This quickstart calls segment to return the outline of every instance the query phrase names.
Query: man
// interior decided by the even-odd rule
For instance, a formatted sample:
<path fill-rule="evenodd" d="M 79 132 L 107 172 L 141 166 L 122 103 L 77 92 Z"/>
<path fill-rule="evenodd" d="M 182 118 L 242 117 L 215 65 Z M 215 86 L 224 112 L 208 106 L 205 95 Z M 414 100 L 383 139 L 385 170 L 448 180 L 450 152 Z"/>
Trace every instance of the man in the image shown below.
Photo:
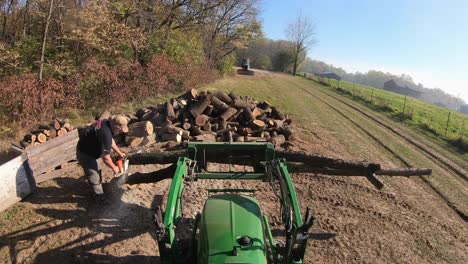
<path fill-rule="evenodd" d="M 77 155 L 79 164 L 82 166 L 94 193 L 97 198 L 103 198 L 104 194 L 102 186 L 102 178 L 101 169 L 96 159 L 102 158 L 103 162 L 114 172 L 114 175 L 118 175 L 119 169 L 117 165 L 112 161 L 110 154 L 113 149 L 121 158 L 125 158 L 125 154 L 121 151 L 114 141 L 113 136 L 123 132 L 124 133 L 128 132 L 127 121 L 126 117 L 122 115 L 118 115 L 112 120 L 104 119 L 99 118 L 91 125 L 80 131 L 79 139 L 77 149 Z"/>

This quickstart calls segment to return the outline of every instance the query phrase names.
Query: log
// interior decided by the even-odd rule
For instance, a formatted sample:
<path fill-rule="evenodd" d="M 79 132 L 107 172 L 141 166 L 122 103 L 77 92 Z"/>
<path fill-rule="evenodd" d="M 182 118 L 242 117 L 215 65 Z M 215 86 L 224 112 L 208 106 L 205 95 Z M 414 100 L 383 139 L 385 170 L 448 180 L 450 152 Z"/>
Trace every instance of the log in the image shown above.
<path fill-rule="evenodd" d="M 271 137 L 268 141 L 272 142 L 275 147 L 278 147 L 284 143 L 285 143 L 286 139 L 284 135 L 276 135 L 278 136 Z"/>
<path fill-rule="evenodd" d="M 160 181 L 164 179 L 168 179 L 172 178 L 176 170 L 177 166 L 176 164 L 172 164 L 172 165 L 166 168 L 151 172 L 147 173 L 136 172 L 128 176 L 125 183 L 131 185 L 146 183 L 155 183 Z"/>
<path fill-rule="evenodd" d="M 209 104 L 203 112 L 204 115 L 211 116 L 213 112 L 214 106 L 210 105 Z"/>
<path fill-rule="evenodd" d="M 66 129 L 67 131 L 68 132 L 72 130 L 72 128 L 70 124 L 71 123 L 64 123 L 62 127 Z"/>
<path fill-rule="evenodd" d="M 255 120 L 251 123 L 255 126 L 254 127 L 262 129 L 263 127 L 264 129 L 266 125 L 265 124 L 262 120 L 257 120 L 259 119 Z"/>
<path fill-rule="evenodd" d="M 245 142 L 266 142 L 267 140 L 265 138 L 261 137 L 257 137 L 245 136 L 244 138 Z"/>
<path fill-rule="evenodd" d="M 183 105 L 179 104 L 179 102 L 176 98 L 172 98 L 170 99 L 170 103 L 175 111 L 176 110 L 177 110 L 183 107 Z"/>
<path fill-rule="evenodd" d="M 185 93 L 178 97 L 179 99 L 183 99 L 189 101 L 194 100 L 192 99 L 197 99 L 198 95 L 198 93 L 196 89 L 191 89 L 189 90 Z"/>
<path fill-rule="evenodd" d="M 153 126 L 152 122 L 148 121 L 140 121 L 142 122 L 132 123 L 132 124 L 128 126 L 129 131 L 128 132 L 128 136 L 133 137 L 145 137 L 153 133 Z"/>
<path fill-rule="evenodd" d="M 253 117 L 256 118 L 261 115 L 263 114 L 263 112 L 259 107 L 255 107 L 253 111 L 252 112 Z"/>
<path fill-rule="evenodd" d="M 167 102 L 165 104 L 166 118 L 171 121 L 175 121 L 174 120 L 176 117 L 174 112 L 174 108 L 172 104 Z"/>
<path fill-rule="evenodd" d="M 203 113 L 203 112 L 210 103 L 210 101 L 211 101 L 209 96 L 202 96 L 199 101 L 192 105 L 190 109 L 190 113 L 191 113 L 193 117 L 197 117 L 199 115 Z"/>
<path fill-rule="evenodd" d="M 208 122 L 204 124 L 202 128 L 204 131 L 211 131 L 211 123 Z"/>
<path fill-rule="evenodd" d="M 143 138 L 143 140 L 141 144 L 146 147 L 150 146 L 155 143 L 157 142 L 156 139 L 156 134 L 154 133 L 151 134 Z"/>
<path fill-rule="evenodd" d="M 403 169 L 385 169 L 379 170 L 375 172 L 375 175 L 398 176 L 416 176 L 431 175 L 432 173 L 432 169 L 422 168 L 405 168 Z"/>
<path fill-rule="evenodd" d="M 230 105 L 232 103 L 232 99 L 223 91 L 219 91 L 214 94 L 214 96 L 215 96 L 222 101 L 228 105 Z"/>
<path fill-rule="evenodd" d="M 191 128 L 191 124 L 189 122 L 185 122 L 182 124 L 182 128 L 185 130 L 189 130 Z"/>
<path fill-rule="evenodd" d="M 32 134 L 26 134 L 23 139 L 23 141 L 30 143 L 34 143 L 36 139 L 36 135 Z"/>
<path fill-rule="evenodd" d="M 230 107 L 220 115 L 220 117 L 222 120 L 226 120 L 233 116 L 237 111 L 237 109 L 232 107 Z"/>
<path fill-rule="evenodd" d="M 139 120 L 146 114 L 150 112 L 151 112 L 151 110 L 147 108 L 142 108 L 137 110 L 135 116 L 136 114 L 136 118 L 137 116 Z"/>
<path fill-rule="evenodd" d="M 50 130 L 52 128 L 47 124 L 41 124 L 37 127 L 40 129 Z"/>
<path fill-rule="evenodd" d="M 195 119 L 195 124 L 200 127 L 201 127 L 206 124 L 206 123 L 209 119 L 210 118 L 206 115 L 205 115 L 201 114 L 203 115 L 198 115 Z"/>
<path fill-rule="evenodd" d="M 240 99 L 235 99 L 237 100 L 233 100 L 233 102 L 232 106 L 236 108 L 249 108 L 249 109 L 251 108 L 251 104 L 248 102 L 244 100 Z"/>
<path fill-rule="evenodd" d="M 276 128 L 280 128 L 283 127 L 283 123 L 284 124 L 282 120 L 276 120 L 278 119 L 274 120 L 273 121 L 274 124 L 272 125 Z"/>
<path fill-rule="evenodd" d="M 218 131 L 219 125 L 220 124 L 216 123 L 211 124 L 210 122 L 211 126 L 211 131 L 215 132 Z"/>
<path fill-rule="evenodd" d="M 231 91 L 228 95 L 231 99 L 232 101 L 237 100 L 238 100 L 241 98 L 232 92 Z"/>
<path fill-rule="evenodd" d="M 133 148 L 137 148 L 139 146 L 143 143 L 144 137 L 140 137 L 130 136 L 127 135 L 125 138 L 125 144 L 128 146 Z"/>
<path fill-rule="evenodd" d="M 237 128 L 235 127 L 230 127 L 225 129 L 219 130 L 215 133 L 218 135 L 222 135 L 228 132 L 237 132 Z"/>
<path fill-rule="evenodd" d="M 224 102 L 215 96 L 212 96 L 211 100 L 211 104 L 217 109 L 222 112 L 223 112 L 228 109 L 229 106 Z"/>
<path fill-rule="evenodd" d="M 68 133 L 68 131 L 64 128 L 59 128 L 61 129 L 57 130 L 57 137 L 63 136 L 64 135 Z"/>
<path fill-rule="evenodd" d="M 178 158 L 186 155 L 186 149 L 179 150 L 173 151 L 168 151 L 160 152 L 160 150 L 156 151 L 150 148 L 142 152 L 128 153 L 127 157 L 130 163 L 131 164 L 135 165 L 158 164 L 168 164 L 177 163 Z"/>
<path fill-rule="evenodd" d="M 51 123 L 51 125 L 55 130 L 59 130 L 61 127 L 61 126 L 60 122 L 56 119 Z"/>
<path fill-rule="evenodd" d="M 42 133 L 38 133 L 36 136 L 36 141 L 33 143 L 40 142 L 38 143 L 43 143 L 47 141 L 47 137 L 46 135 Z"/>
<path fill-rule="evenodd" d="M 255 118 L 252 112 L 249 107 L 244 107 L 243 110 L 244 117 L 246 122 L 250 122 L 254 121 Z"/>
<path fill-rule="evenodd" d="M 163 141 L 174 141 L 180 143 L 182 140 L 182 136 L 179 134 L 175 134 L 165 133 L 161 135 L 162 142 Z"/>
<path fill-rule="evenodd" d="M 292 128 L 288 126 L 285 126 L 281 128 L 280 132 L 285 136 L 286 140 L 292 140 L 293 130 Z"/>
<path fill-rule="evenodd" d="M 277 119 L 283 120 L 285 119 L 285 115 L 277 108 L 275 107 L 271 107 L 272 111 L 271 113 L 274 118 Z"/>
<path fill-rule="evenodd" d="M 34 145 L 35 142 L 28 142 L 23 140 L 21 141 L 20 142 L 20 146 L 24 149 L 28 148 Z"/>
<path fill-rule="evenodd" d="M 212 134 L 202 134 L 204 135 L 199 135 L 194 137 L 195 141 L 214 142 L 216 142 L 216 136 L 215 136 Z"/>
<path fill-rule="evenodd" d="M 238 120 L 241 115 L 243 114 L 244 110 L 245 109 L 238 109 L 238 110 L 229 120 L 233 121 Z"/>

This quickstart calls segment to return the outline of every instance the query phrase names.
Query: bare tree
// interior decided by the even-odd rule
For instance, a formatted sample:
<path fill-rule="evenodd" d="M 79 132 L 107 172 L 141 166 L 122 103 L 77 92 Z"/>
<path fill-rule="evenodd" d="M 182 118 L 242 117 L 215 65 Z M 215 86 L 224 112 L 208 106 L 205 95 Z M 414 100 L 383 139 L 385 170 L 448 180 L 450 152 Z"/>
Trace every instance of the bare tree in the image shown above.
<path fill-rule="evenodd" d="M 290 24 L 286 30 L 286 34 L 288 39 L 292 44 L 293 53 L 294 57 L 293 64 L 293 75 L 296 75 L 297 70 L 298 66 L 306 57 L 307 53 L 307 49 L 312 46 L 316 43 L 315 32 L 315 25 L 306 18 L 301 15 L 298 15 L 295 21 L 291 24 Z"/>

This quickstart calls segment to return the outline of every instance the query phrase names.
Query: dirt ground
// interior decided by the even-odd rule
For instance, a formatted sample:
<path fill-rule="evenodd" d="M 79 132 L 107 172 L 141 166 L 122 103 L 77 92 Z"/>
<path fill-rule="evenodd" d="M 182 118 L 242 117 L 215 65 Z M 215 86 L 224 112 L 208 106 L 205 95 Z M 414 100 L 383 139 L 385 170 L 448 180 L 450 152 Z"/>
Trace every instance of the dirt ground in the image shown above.
<path fill-rule="evenodd" d="M 385 178 L 386 188 L 379 192 L 363 178 L 331 176 L 302 173 L 292 175 L 302 212 L 307 206 L 311 208 L 316 220 L 312 228 L 305 259 L 307 263 L 468 263 L 468 227 L 426 183 L 417 178 Z M 105 169 L 105 188 L 109 202 L 105 204 L 95 204 L 81 171 L 78 168 L 63 177 L 40 184 L 35 193 L 0 215 L 0 263 L 160 263 L 152 216 L 156 205 L 164 205 L 171 183 L 170 179 L 146 183 L 118 186 Z M 293 142 L 292 149 L 357 160 L 368 160 L 381 163 L 385 167 L 399 166 L 399 161 L 381 154 L 381 147 L 373 143 L 357 145 L 353 142 L 369 140 L 352 124 L 342 120 L 334 120 L 332 126 L 315 120 L 313 113 L 306 123 L 299 121 L 296 128 L 298 136 Z M 257 189 L 256 195 L 264 214 L 268 217 L 274 236 L 278 237 L 283 234 L 280 223 L 279 204 L 271 190 L 269 184 L 256 181 L 223 181 L 206 180 L 195 182 L 184 191 L 183 225 L 188 228 L 193 222 L 193 218 L 201 209 L 208 194 L 207 188 L 238 188 Z M 131 173 L 146 173 L 161 169 L 158 165 L 131 166 Z M 353 138 L 342 138 L 335 128 L 341 125 Z"/>

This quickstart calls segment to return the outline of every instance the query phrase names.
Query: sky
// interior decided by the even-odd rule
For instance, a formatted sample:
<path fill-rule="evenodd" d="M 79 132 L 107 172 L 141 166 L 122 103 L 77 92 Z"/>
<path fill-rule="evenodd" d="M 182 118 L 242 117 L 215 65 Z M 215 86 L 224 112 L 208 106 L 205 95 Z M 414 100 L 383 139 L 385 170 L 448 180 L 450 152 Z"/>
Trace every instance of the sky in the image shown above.
<path fill-rule="evenodd" d="M 310 58 L 323 61 L 351 72 L 366 72 L 372 69 L 399 75 L 404 73 L 410 75 L 416 83 L 422 83 L 425 87 L 441 89 L 468 102 L 468 0 L 328 0 L 263 0 L 261 7 L 261 15 L 265 37 L 272 39 L 286 39 L 285 30 L 288 24 L 292 23 L 297 15 L 301 14 L 315 24 L 317 44 L 307 51 Z"/>

